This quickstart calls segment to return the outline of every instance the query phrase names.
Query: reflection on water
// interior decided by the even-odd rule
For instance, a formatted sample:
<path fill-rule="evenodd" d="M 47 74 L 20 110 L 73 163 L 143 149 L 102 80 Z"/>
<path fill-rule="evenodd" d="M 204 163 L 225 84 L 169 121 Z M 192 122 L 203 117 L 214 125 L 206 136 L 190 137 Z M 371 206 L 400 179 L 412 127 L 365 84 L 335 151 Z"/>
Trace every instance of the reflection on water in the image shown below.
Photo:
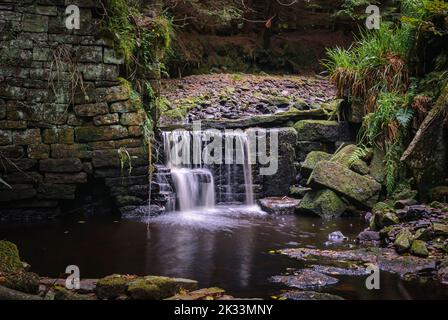
<path fill-rule="evenodd" d="M 11 227 L 0 227 L 0 238 L 15 242 L 19 246 L 23 259 L 31 264 L 35 272 L 45 276 L 58 277 L 70 264 L 79 265 L 82 278 L 95 278 L 115 273 L 146 275 L 150 274 L 189 278 L 198 280 L 201 287 L 218 286 L 227 290 L 230 294 L 241 297 L 257 297 L 266 298 L 284 288 L 267 280 L 272 276 L 278 275 L 290 268 L 301 268 L 306 266 L 301 262 L 284 256 L 269 254 L 270 250 L 300 246 L 324 248 L 329 233 L 339 230 L 350 239 L 342 245 L 333 244 L 331 248 L 353 245 L 355 236 L 365 227 L 362 219 L 356 218 L 327 221 L 312 217 L 280 216 L 267 215 L 255 207 L 219 207 L 212 210 L 183 213 L 175 212 L 145 221 L 116 221 L 112 218 L 90 219 L 83 224 L 77 222 L 86 218 L 68 219 L 49 224 Z M 365 277 L 337 276 L 339 283 L 322 290 L 351 299 L 448 298 L 448 292 L 438 285 L 413 281 L 404 281 L 393 275 L 381 274 L 381 290 L 371 292 L 364 287 Z"/>

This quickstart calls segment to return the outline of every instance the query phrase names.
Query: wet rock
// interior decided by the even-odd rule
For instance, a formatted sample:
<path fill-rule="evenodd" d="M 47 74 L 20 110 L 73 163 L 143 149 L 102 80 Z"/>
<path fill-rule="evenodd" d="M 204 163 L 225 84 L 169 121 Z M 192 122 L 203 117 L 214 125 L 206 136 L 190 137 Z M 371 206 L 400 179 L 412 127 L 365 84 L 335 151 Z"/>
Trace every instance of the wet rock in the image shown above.
<path fill-rule="evenodd" d="M 380 236 L 379 232 L 373 231 L 367 229 L 363 231 L 362 231 L 356 238 L 358 242 L 363 243 L 369 242 L 380 241 Z"/>
<path fill-rule="evenodd" d="M 335 284 L 338 283 L 338 279 L 326 275 L 310 269 L 303 269 L 303 270 L 295 272 L 294 275 L 276 276 L 272 277 L 271 280 L 272 282 L 281 283 L 289 287 L 292 287 L 300 289 L 314 289 Z"/>
<path fill-rule="evenodd" d="M 161 207 L 162 206 L 154 205 L 152 204 L 149 210 L 148 205 L 140 206 L 125 206 L 120 208 L 119 210 L 123 219 L 140 219 L 149 216 L 157 216 L 162 214 L 165 212 L 165 208 Z"/>
<path fill-rule="evenodd" d="M 397 251 L 397 252 L 402 253 L 408 251 L 411 246 L 413 240 L 413 236 L 409 229 L 406 228 L 401 231 L 400 232 L 397 236 L 394 243 L 394 246 Z"/>
<path fill-rule="evenodd" d="M 448 237 L 448 224 L 446 223 L 433 223 L 433 231 L 436 236 L 442 236 L 446 238 Z"/>
<path fill-rule="evenodd" d="M 355 203 L 363 207 L 371 208 L 378 200 L 379 194 L 382 186 L 372 178 L 367 176 L 360 175 L 334 162 L 326 161 L 321 161 L 316 166 L 310 177 L 309 181 L 312 186 L 319 186 L 329 188 L 346 197 Z"/>
<path fill-rule="evenodd" d="M 318 120 L 302 120 L 295 123 L 294 127 L 297 131 L 300 140 L 305 141 L 321 141 L 334 142 L 338 140 L 339 136 L 339 125 L 336 121 Z"/>
<path fill-rule="evenodd" d="M 168 300 L 188 300 L 192 301 L 203 300 L 217 300 L 223 297 L 225 293 L 225 290 L 220 288 L 214 287 L 210 288 L 206 288 L 193 291 L 185 293 L 176 294 L 175 296 L 165 299 Z"/>
<path fill-rule="evenodd" d="M 341 231 L 334 231 L 328 235 L 328 239 L 330 242 L 337 243 L 341 243 L 349 238 L 345 237 Z"/>
<path fill-rule="evenodd" d="M 313 191 L 306 193 L 306 194 L 300 203 L 298 208 L 299 212 L 310 212 L 325 218 L 338 217 L 342 215 L 347 209 L 347 205 L 336 193 L 329 189 L 322 189 L 324 190 Z"/>
<path fill-rule="evenodd" d="M 336 295 L 331 294 L 312 291 L 297 291 L 293 290 L 295 291 L 288 291 L 284 293 L 283 292 L 280 296 L 288 300 L 345 300 L 341 297 Z"/>
<path fill-rule="evenodd" d="M 344 275 L 355 276 L 359 276 L 369 274 L 364 266 L 359 266 L 355 264 L 349 265 L 348 264 L 344 266 L 337 266 L 319 265 L 315 265 L 311 268 L 318 272 L 326 274 L 332 276 Z"/>
<path fill-rule="evenodd" d="M 394 249 L 371 247 L 373 248 L 365 248 L 341 251 L 328 250 L 324 250 L 305 248 L 288 249 L 280 250 L 280 253 L 284 254 L 293 258 L 308 262 L 317 263 L 323 263 L 327 265 L 335 265 L 339 266 L 343 263 L 352 267 L 356 265 L 361 268 L 367 263 L 378 265 L 379 269 L 384 271 L 398 274 L 403 277 L 408 274 L 416 274 L 422 271 L 428 271 L 435 270 L 436 265 L 435 260 L 428 258 L 425 259 L 413 256 L 401 256 Z"/>
<path fill-rule="evenodd" d="M 130 282 L 127 290 L 131 298 L 135 300 L 159 300 L 171 297 L 176 294 L 181 290 L 186 290 L 191 291 L 196 290 L 198 285 L 197 281 L 186 279 L 151 276 L 140 278 Z"/>
<path fill-rule="evenodd" d="M 320 151 L 311 151 L 307 156 L 305 160 L 301 166 L 301 172 L 305 177 L 309 177 L 309 176 L 312 172 L 319 161 L 328 160 L 332 157 L 332 155 L 326 152 Z"/>
<path fill-rule="evenodd" d="M 15 290 L 26 293 L 34 294 L 38 293 L 39 287 L 39 276 L 35 273 L 23 271 L 17 271 L 19 272 L 5 273 L 0 272 L 0 286 L 2 286 Z"/>
<path fill-rule="evenodd" d="M 427 247 L 425 242 L 421 240 L 414 240 L 412 243 L 411 247 L 410 252 L 414 255 L 422 257 L 427 257 L 429 254 Z"/>
<path fill-rule="evenodd" d="M 433 233 L 432 229 L 428 227 L 429 228 L 420 228 L 415 232 L 414 239 L 416 240 L 420 240 L 427 241 L 433 238 Z"/>
<path fill-rule="evenodd" d="M 294 214 L 298 207 L 300 200 L 292 198 L 286 197 L 281 198 L 277 197 L 269 197 L 271 198 L 266 198 L 258 200 L 258 202 L 262 210 L 266 212 L 271 214 L 282 215 L 289 215 Z"/>

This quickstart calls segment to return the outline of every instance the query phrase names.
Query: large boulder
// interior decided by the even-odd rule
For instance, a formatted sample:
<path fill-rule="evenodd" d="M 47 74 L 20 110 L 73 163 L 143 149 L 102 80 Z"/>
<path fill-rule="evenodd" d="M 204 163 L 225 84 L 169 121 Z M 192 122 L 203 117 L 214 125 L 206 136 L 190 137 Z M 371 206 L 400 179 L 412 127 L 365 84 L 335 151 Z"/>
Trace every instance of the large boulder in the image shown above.
<path fill-rule="evenodd" d="M 326 218 L 337 217 L 341 216 L 347 209 L 347 205 L 336 193 L 329 189 L 325 189 L 317 191 L 312 191 L 307 193 L 300 203 L 298 210 L 304 212 L 310 212 Z"/>
<path fill-rule="evenodd" d="M 378 201 L 381 185 L 372 178 L 368 176 L 361 175 L 335 162 L 325 161 L 321 161 L 316 166 L 309 180 L 309 184 L 312 186 L 322 187 L 331 189 L 347 198 L 353 203 L 365 208 L 370 208 Z"/>
<path fill-rule="evenodd" d="M 320 120 L 302 120 L 295 123 L 294 127 L 297 131 L 299 139 L 302 141 L 315 141 L 336 142 L 339 138 L 339 126 L 338 122 L 334 121 Z"/>
<path fill-rule="evenodd" d="M 305 160 L 301 166 L 301 172 L 303 175 L 308 177 L 311 174 L 318 162 L 331 159 L 332 155 L 326 152 L 320 151 L 311 151 L 307 156 Z"/>

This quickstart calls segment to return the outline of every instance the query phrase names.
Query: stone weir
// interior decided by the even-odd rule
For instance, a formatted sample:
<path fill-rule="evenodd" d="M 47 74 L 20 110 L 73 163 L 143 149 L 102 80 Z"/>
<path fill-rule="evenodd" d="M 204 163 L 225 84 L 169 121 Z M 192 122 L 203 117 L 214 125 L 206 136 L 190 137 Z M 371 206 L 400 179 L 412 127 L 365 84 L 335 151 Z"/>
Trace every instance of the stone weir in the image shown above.
<path fill-rule="evenodd" d="M 202 142 L 211 140 L 205 137 L 209 129 L 215 129 L 208 135 L 217 136 L 220 140 L 225 140 L 226 135 L 235 136 L 235 132 L 239 132 L 238 135 L 249 135 L 251 131 L 263 130 L 267 136 L 267 157 L 271 154 L 269 150 L 271 144 L 270 140 L 275 130 L 278 137 L 278 171 L 272 175 L 260 175 L 260 169 L 267 166 L 258 163 L 252 164 L 250 171 L 252 185 L 248 187 L 242 166 L 238 165 L 216 164 L 205 166 L 201 163 L 200 168 L 205 168 L 213 174 L 216 191 L 216 200 L 218 204 L 248 204 L 247 188 L 251 186 L 254 200 L 270 197 L 282 197 L 290 195 L 290 187 L 297 184 L 301 179 L 300 174 L 302 163 L 311 151 L 322 151 L 333 153 L 343 143 L 354 141 L 354 134 L 350 132 L 348 123 L 326 120 L 329 116 L 322 110 L 314 110 L 312 111 L 289 111 L 277 114 L 257 116 L 235 120 L 205 120 L 201 121 L 202 132 L 192 131 L 194 124 L 173 124 L 162 127 L 164 141 L 177 142 L 188 145 L 187 149 L 193 150 L 194 138 L 198 138 Z M 224 141 L 221 143 L 223 156 L 226 152 Z M 234 145 L 234 150 L 238 148 L 238 139 Z M 165 174 L 169 175 L 168 167 Z M 189 168 L 196 168 L 190 164 Z M 171 185 L 177 184 L 171 181 Z M 181 153 L 175 152 L 176 156 Z"/>
<path fill-rule="evenodd" d="M 112 41 L 102 33 L 99 1 L 82 0 L 69 2 L 80 7 L 80 29 L 69 30 L 66 25 L 67 0 L 24 0 L 20 1 L 0 0 L 0 179 L 0 221 L 13 220 L 28 220 L 54 217 L 67 210 L 61 210 L 61 206 L 81 197 L 84 192 L 88 197 L 80 200 L 98 199 L 101 194 L 98 190 L 104 188 L 106 196 L 110 196 L 118 207 L 144 204 L 148 198 L 148 155 L 142 145 L 142 131 L 140 126 L 146 115 L 139 105 L 130 99 L 130 91 L 118 81 L 120 65 L 124 63 L 114 50 Z M 121 168 L 120 153 L 131 159 L 133 171 Z"/>

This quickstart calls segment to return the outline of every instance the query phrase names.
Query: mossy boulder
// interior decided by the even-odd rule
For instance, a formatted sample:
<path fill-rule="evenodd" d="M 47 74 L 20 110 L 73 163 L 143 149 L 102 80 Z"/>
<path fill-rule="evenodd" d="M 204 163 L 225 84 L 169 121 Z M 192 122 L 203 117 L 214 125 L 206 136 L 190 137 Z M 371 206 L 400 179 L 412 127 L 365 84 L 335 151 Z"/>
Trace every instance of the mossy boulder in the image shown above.
<path fill-rule="evenodd" d="M 421 240 L 414 240 L 412 243 L 411 248 L 410 250 L 413 255 L 423 257 L 428 257 L 429 253 L 425 242 Z"/>
<path fill-rule="evenodd" d="M 115 299 L 122 295 L 126 294 L 129 282 L 134 280 L 138 277 L 131 275 L 121 275 L 115 274 L 103 278 L 98 280 L 96 290 L 97 295 L 99 299 Z"/>
<path fill-rule="evenodd" d="M 301 172 L 304 176 L 308 177 L 312 172 L 319 161 L 329 160 L 333 156 L 332 155 L 326 152 L 320 151 L 311 151 L 307 156 L 301 167 Z"/>
<path fill-rule="evenodd" d="M 397 252 L 399 253 L 403 253 L 409 250 L 413 241 L 413 236 L 409 229 L 407 228 L 403 228 L 397 236 L 394 242 L 394 246 Z"/>
<path fill-rule="evenodd" d="M 299 205 L 299 211 L 306 212 L 310 212 L 318 215 L 325 218 L 338 217 L 342 215 L 347 209 L 347 205 L 336 193 L 329 189 L 322 189 L 324 190 L 314 191 L 308 192 L 302 200 Z"/>
<path fill-rule="evenodd" d="M 298 133 L 299 139 L 303 141 L 317 141 L 334 142 L 339 139 L 339 126 L 338 122 L 334 121 L 322 120 L 302 120 L 297 122 L 294 126 Z"/>
<path fill-rule="evenodd" d="M 310 177 L 309 182 L 310 185 L 319 187 L 328 188 L 347 198 L 354 204 L 364 208 L 371 208 L 378 200 L 381 189 L 381 185 L 372 178 L 368 176 L 363 176 L 335 162 L 327 161 L 320 161 L 316 166 Z"/>
<path fill-rule="evenodd" d="M 197 289 L 198 284 L 197 281 L 179 278 L 173 278 L 154 276 L 149 276 L 137 279 L 128 284 L 128 293 L 133 300 L 159 300 L 174 296 L 182 290 L 192 291 Z"/>
<path fill-rule="evenodd" d="M 40 277 L 36 274 L 31 272 L 19 271 L 20 272 L 8 273 L 0 273 L 0 285 L 11 289 L 26 293 L 34 294 L 38 293 L 39 287 L 39 283 Z"/>
<path fill-rule="evenodd" d="M 20 258 L 18 249 L 16 245 L 10 242 L 2 240 L 0 243 L 0 272 L 7 273 L 11 273 L 23 271 L 23 264 Z"/>

